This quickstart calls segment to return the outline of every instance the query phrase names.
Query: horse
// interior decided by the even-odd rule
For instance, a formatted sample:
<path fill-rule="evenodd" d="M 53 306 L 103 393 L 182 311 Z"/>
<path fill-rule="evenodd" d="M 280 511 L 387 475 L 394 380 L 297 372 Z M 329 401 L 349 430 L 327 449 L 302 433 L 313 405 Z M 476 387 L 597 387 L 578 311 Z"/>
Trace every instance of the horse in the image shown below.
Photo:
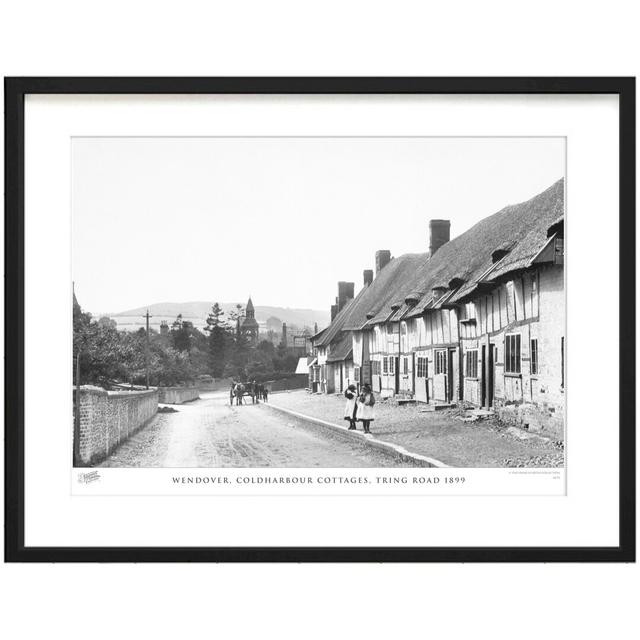
<path fill-rule="evenodd" d="M 235 385 L 234 389 L 234 393 L 236 400 L 236 405 L 239 405 L 244 404 L 243 397 L 245 393 L 245 386 L 241 383 L 239 383 Z"/>

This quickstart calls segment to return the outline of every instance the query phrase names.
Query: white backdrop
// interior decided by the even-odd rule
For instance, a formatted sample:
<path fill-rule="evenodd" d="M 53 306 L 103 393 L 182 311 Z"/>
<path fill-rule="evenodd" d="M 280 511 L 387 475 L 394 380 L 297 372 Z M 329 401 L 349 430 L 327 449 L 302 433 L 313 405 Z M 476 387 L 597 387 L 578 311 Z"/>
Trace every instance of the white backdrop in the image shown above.
<path fill-rule="evenodd" d="M 113 96 L 27 96 L 25 115 L 25 229 L 26 257 L 25 280 L 26 347 L 25 354 L 26 545 L 31 546 L 79 545 L 84 546 L 358 546 L 366 529 L 369 546 L 616 546 L 618 521 L 617 412 L 610 402 L 589 403 L 593 381 L 593 354 L 580 346 L 591 341 L 594 326 L 584 320 L 592 315 L 593 291 L 608 291 L 609 348 L 599 353 L 599 368 L 608 374 L 598 379 L 600 398 L 617 398 L 617 290 L 609 285 L 617 278 L 618 109 L 616 96 L 467 96 Z M 145 470 L 106 470 L 100 486 L 89 485 L 87 493 L 122 493 L 122 481 L 131 485 L 131 497 L 70 496 L 71 429 L 58 416 L 71 416 L 71 307 L 71 145 L 73 135 L 388 135 L 565 136 L 567 140 L 567 455 L 568 487 L 566 496 L 550 496 L 549 479 L 530 475 L 533 495 L 514 498 L 505 472 L 483 496 L 396 496 L 335 497 L 305 497 L 285 485 L 268 488 L 273 497 L 157 496 L 146 498 L 150 478 L 166 487 L 170 474 Z M 609 257 L 594 268 L 594 257 L 606 245 Z M 42 307 L 48 310 L 48 332 L 40 332 Z M 476 477 L 487 470 L 468 471 L 470 490 Z M 49 331 L 59 337 L 51 344 Z M 594 474 L 594 461 L 602 470 Z"/>
<path fill-rule="evenodd" d="M 547 0 L 516 10 L 511 2 L 428 3 L 330 2 L 304 8 L 297 2 L 204 3 L 112 2 L 96 15 L 94 7 L 77 2 L 15 3 L 2 16 L 5 27 L 0 47 L 4 75 L 172 75 L 491 75 L 634 74 L 638 73 L 637 20 L 630 2 L 561 4 Z M 330 633 L 340 636 L 391 637 L 423 632 L 457 637 L 526 638 L 578 636 L 585 638 L 620 635 L 637 626 L 636 609 L 639 572 L 636 566 L 310 566 L 264 567 L 210 566 L 56 566 L 2 566 L 3 621 L 15 637 L 53 636 L 106 638 L 137 633 L 159 637 L 186 637 L 209 634 L 224 637 L 325 637 Z"/>

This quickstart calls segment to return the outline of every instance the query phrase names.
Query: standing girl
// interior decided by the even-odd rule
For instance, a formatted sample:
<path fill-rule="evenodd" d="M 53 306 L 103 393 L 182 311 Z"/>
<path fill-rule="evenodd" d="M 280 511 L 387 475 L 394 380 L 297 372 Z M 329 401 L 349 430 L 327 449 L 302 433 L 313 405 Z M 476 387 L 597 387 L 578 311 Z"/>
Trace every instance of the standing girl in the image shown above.
<path fill-rule="evenodd" d="M 365 434 L 370 434 L 370 424 L 375 418 L 374 410 L 375 400 L 371 387 L 368 383 L 366 383 L 358 399 L 357 416 L 357 420 L 362 422 Z"/>
<path fill-rule="evenodd" d="M 357 396 L 355 385 L 350 384 L 345 392 L 346 404 L 344 414 L 344 419 L 349 421 L 349 430 L 356 430 L 356 414 L 357 408 L 356 404 Z"/>

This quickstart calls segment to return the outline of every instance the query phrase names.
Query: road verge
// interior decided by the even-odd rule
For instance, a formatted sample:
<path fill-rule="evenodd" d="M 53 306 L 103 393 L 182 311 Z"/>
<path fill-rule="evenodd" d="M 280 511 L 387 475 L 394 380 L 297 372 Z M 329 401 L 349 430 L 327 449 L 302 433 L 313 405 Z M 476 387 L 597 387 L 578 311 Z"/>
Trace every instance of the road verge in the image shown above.
<path fill-rule="evenodd" d="M 351 438 L 361 443 L 365 443 L 372 448 L 390 455 L 400 460 L 423 467 L 446 468 L 450 466 L 436 459 L 407 451 L 404 447 L 368 436 L 361 432 L 351 431 L 345 426 L 340 425 L 279 406 L 270 402 L 261 404 L 262 405 L 276 411 L 296 417 L 305 421 L 320 425 L 340 433 L 344 437 Z"/>

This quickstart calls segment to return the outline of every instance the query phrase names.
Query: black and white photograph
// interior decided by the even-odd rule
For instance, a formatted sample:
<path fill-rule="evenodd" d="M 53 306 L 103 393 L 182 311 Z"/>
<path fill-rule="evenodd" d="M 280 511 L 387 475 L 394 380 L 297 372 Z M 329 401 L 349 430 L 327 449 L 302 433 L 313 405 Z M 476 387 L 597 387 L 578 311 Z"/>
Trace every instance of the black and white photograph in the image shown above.
<path fill-rule="evenodd" d="M 73 339 L 73 467 L 78 468 L 298 468 L 563 468 L 565 464 L 565 398 L 572 385 L 566 373 L 565 262 L 570 259 L 565 231 L 566 139 L 556 137 L 79 137 L 71 140 Z"/>

